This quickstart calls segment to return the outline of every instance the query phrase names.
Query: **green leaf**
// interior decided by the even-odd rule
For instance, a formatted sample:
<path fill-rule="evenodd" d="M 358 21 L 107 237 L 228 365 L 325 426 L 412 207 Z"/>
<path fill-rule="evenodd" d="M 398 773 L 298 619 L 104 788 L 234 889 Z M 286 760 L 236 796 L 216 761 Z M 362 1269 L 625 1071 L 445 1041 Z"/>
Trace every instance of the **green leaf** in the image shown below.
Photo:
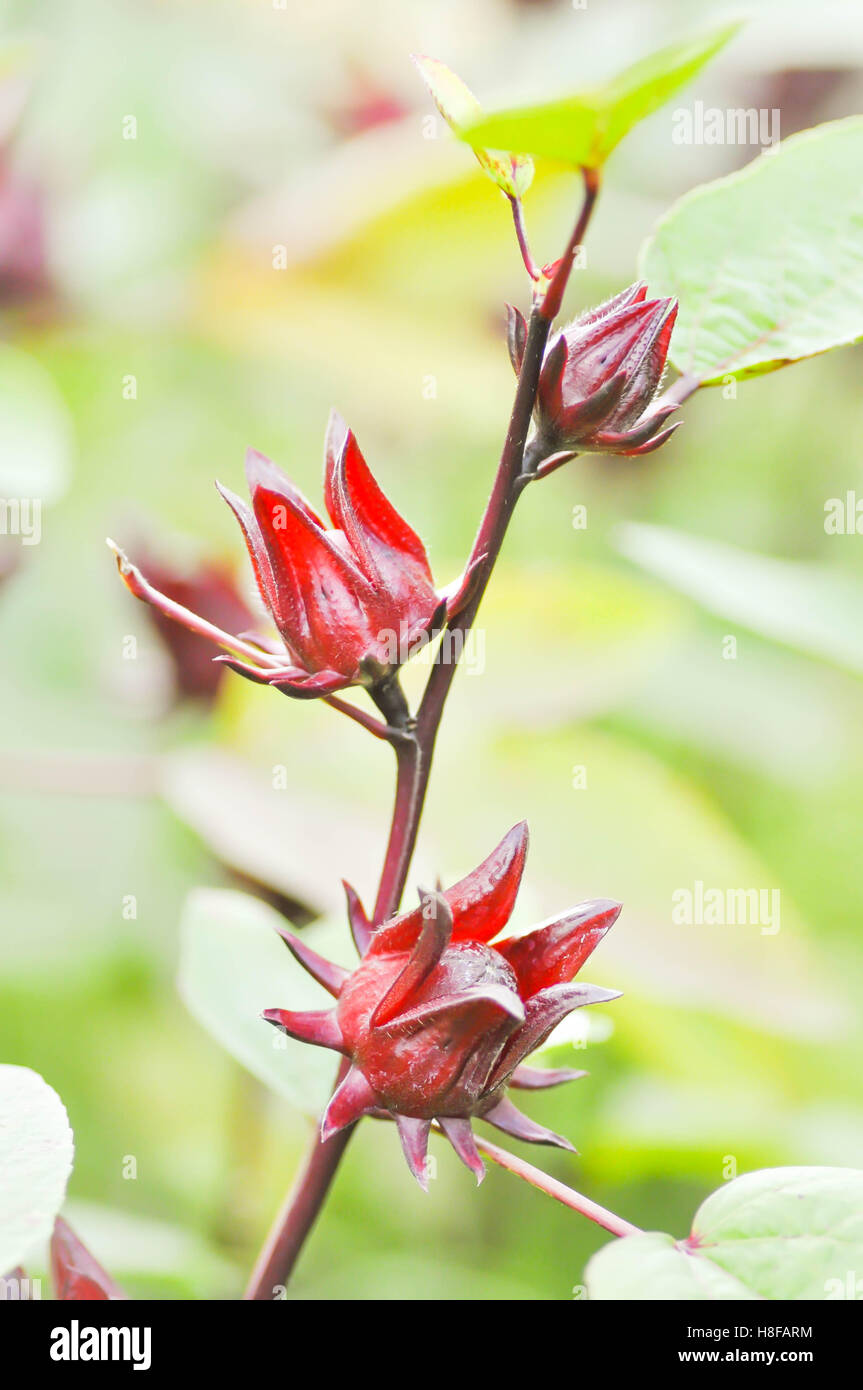
<path fill-rule="evenodd" d="M 863 632 L 858 618 L 863 602 L 863 586 L 854 578 L 813 563 L 790 561 L 757 554 L 717 541 L 687 535 L 668 527 L 631 523 L 618 528 L 618 548 L 631 560 L 686 594 L 720 617 L 739 622 L 765 637 L 786 644 L 806 654 L 838 664 L 855 673 L 863 675 Z"/>
<path fill-rule="evenodd" d="M 639 61 L 605 83 L 547 103 L 502 111 L 474 121 L 459 132 L 463 140 L 495 146 L 510 146 L 580 166 L 599 168 L 630 129 L 665 103 L 670 96 L 696 75 L 735 35 L 741 26 L 739 22 L 716 28 L 695 39 L 671 45 Z"/>
<path fill-rule="evenodd" d="M 285 1037 L 260 1017 L 265 1008 L 318 1009 L 332 1006 L 332 998 L 300 967 L 273 929 L 284 922 L 278 912 L 251 896 L 232 891 L 200 889 L 188 897 L 181 922 L 181 954 L 178 978 L 179 992 L 190 1011 L 225 1050 L 263 1082 L 305 1112 L 319 1113 L 326 1101 L 336 1072 L 335 1054 Z M 321 927 L 303 930 L 303 938 L 324 954 L 330 954 L 332 944 Z"/>
<path fill-rule="evenodd" d="M 761 1170 L 733 1180 L 707 1198 L 697 1211 L 689 1239 L 681 1243 L 663 1233 L 647 1233 L 620 1239 L 604 1247 L 587 1265 L 586 1278 L 590 1298 L 600 1300 L 822 1300 L 847 1296 L 849 1273 L 863 1269 L 863 1171 L 845 1168 L 793 1167 Z"/>
<path fill-rule="evenodd" d="M 859 177 L 863 161 L 863 117 L 851 117 L 797 135 L 756 159 L 741 172 L 696 189 L 681 199 L 660 222 L 653 237 L 642 250 L 639 267 L 654 293 L 677 296 L 681 304 L 670 351 L 675 366 L 707 385 L 763 373 L 863 338 L 863 188 Z"/>
<path fill-rule="evenodd" d="M 0 1277 L 27 1258 L 34 1247 L 50 1237 L 56 1215 L 62 1206 L 73 1161 L 73 1138 L 65 1108 L 56 1092 L 34 1071 L 20 1066 L 0 1065 Z"/>
<path fill-rule="evenodd" d="M 441 115 L 453 131 L 463 139 L 465 128 L 481 120 L 483 116 L 482 107 L 470 90 L 454 72 L 437 59 L 415 55 L 413 59 Z M 478 161 L 486 174 L 509 198 L 520 198 L 526 193 L 532 182 L 534 174 L 533 162 L 528 156 L 508 153 L 495 149 L 485 149 L 469 140 Z"/>

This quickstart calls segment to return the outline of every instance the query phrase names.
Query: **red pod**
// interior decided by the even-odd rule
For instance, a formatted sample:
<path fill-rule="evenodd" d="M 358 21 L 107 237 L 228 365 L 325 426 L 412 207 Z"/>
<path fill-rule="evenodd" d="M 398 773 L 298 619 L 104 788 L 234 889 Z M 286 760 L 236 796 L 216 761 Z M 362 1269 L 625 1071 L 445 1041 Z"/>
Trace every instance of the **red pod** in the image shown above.
<path fill-rule="evenodd" d="M 656 450 L 680 424 L 661 428 L 676 407 L 655 401 L 664 372 L 678 301 L 666 298 L 647 300 L 647 284 L 639 282 L 562 329 L 547 349 L 540 375 L 534 416 L 536 431 L 526 450 L 526 465 L 532 472 L 548 457 L 565 453 L 601 452 L 638 456 Z M 519 372 L 526 335 L 525 320 L 517 310 L 509 308 L 508 343 L 513 367 Z"/>
<path fill-rule="evenodd" d="M 222 628 L 241 631 L 253 625 L 254 617 L 240 594 L 230 569 L 217 560 L 207 559 L 191 568 L 182 569 L 155 557 L 143 560 L 149 577 L 161 594 Z M 212 702 L 217 696 L 222 681 L 227 674 L 223 667 L 213 661 L 209 642 L 152 607 L 153 622 L 170 659 L 174 681 L 176 698 Z"/>
<path fill-rule="evenodd" d="M 469 575 L 442 592 L 436 591 L 423 542 L 384 495 L 371 474 L 355 438 L 338 415 L 332 413 L 325 448 L 325 499 L 329 525 L 276 465 L 253 449 L 248 452 L 246 466 L 252 507 L 223 487 L 218 487 L 243 529 L 259 592 L 281 638 L 279 643 L 249 633 L 234 637 L 158 591 L 117 551 L 121 574 L 130 590 L 172 619 L 237 654 L 216 658 L 245 676 L 299 698 L 325 697 L 356 683 L 375 688 L 390 680 L 396 669 L 428 640 L 433 630 L 461 610 L 471 587 Z"/>
<path fill-rule="evenodd" d="M 323 1139 L 368 1113 L 385 1113 L 395 1117 L 407 1162 L 424 1187 L 426 1150 L 431 1122 L 437 1120 L 461 1159 L 481 1179 L 484 1169 L 473 1138 L 471 1119 L 481 1118 L 519 1139 L 571 1148 L 569 1142 L 520 1113 L 505 1094 L 507 1086 L 536 1090 L 584 1075 L 570 1070 L 543 1071 L 521 1065 L 564 1017 L 578 1007 L 615 998 L 618 993 L 572 980 L 619 914 L 620 904 L 604 900 L 587 902 L 524 935 L 492 943 L 511 916 L 524 865 L 528 839 L 526 823 L 520 823 L 476 870 L 444 893 L 422 893 L 420 906 L 371 929 L 356 895 L 349 889 L 349 912 L 362 962 L 352 974 L 322 959 L 286 928 L 279 931 L 298 960 L 338 1000 L 333 1010 L 299 1013 L 281 1009 L 266 1010 L 264 1017 L 290 1036 L 341 1052 L 352 1061 L 351 1069 L 332 1099 L 322 1122 Z"/>

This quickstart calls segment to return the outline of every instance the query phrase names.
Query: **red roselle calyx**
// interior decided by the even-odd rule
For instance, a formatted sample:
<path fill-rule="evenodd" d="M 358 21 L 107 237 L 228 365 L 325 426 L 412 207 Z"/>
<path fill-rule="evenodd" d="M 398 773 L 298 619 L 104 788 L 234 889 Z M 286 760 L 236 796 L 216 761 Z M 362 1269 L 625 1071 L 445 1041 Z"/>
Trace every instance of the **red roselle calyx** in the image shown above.
<path fill-rule="evenodd" d="M 555 1026 L 575 1008 L 616 998 L 619 992 L 571 981 L 620 913 L 620 904 L 602 900 L 583 903 L 525 935 L 490 944 L 510 918 L 521 878 L 528 841 L 527 825 L 521 822 L 477 869 L 444 893 L 422 893 L 420 907 L 393 918 L 373 931 L 354 891 L 347 888 L 350 919 L 361 962 L 352 973 L 321 958 L 285 927 L 278 930 L 297 959 L 338 1001 L 333 1010 L 302 1012 L 271 1008 L 262 1016 L 291 1037 L 339 1051 L 351 1060 L 351 1068 L 329 1104 L 321 1126 L 322 1141 L 367 1113 L 394 1117 L 408 1164 L 421 1185 L 426 1187 L 426 1151 L 431 1123 L 436 1120 L 459 1156 L 481 1181 L 484 1170 L 471 1128 L 472 1118 L 481 1118 L 518 1139 L 573 1148 L 567 1140 L 527 1118 L 506 1098 L 506 1088 L 541 1089 L 585 1075 L 567 1069 L 545 1071 L 523 1066 L 524 1059 L 544 1043 Z"/>
<path fill-rule="evenodd" d="M 260 593 L 280 635 L 280 644 L 252 633 L 234 637 L 161 595 L 119 551 L 120 572 L 130 590 L 169 616 L 248 660 L 233 654 L 216 658 L 244 676 L 299 698 L 325 697 L 356 683 L 369 687 L 373 694 L 390 684 L 398 667 L 428 641 L 434 631 L 460 610 L 470 591 L 470 576 L 441 592 L 436 592 L 424 544 L 379 489 L 352 433 L 336 413 L 331 415 L 325 446 L 325 500 L 330 528 L 279 468 L 258 452 L 249 450 L 246 465 L 252 507 L 217 483 L 243 531 Z"/>
<path fill-rule="evenodd" d="M 670 339 L 678 308 L 676 299 L 646 299 L 647 285 L 640 281 L 560 331 L 546 351 L 540 376 L 534 415 L 536 430 L 525 451 L 524 472 L 540 476 L 568 456 L 589 451 L 637 456 L 652 452 L 668 438 L 680 422 L 661 428 L 676 406 L 655 401 L 665 368 Z M 515 372 L 520 370 L 527 333 L 525 319 L 518 310 L 508 305 L 508 347 Z"/>

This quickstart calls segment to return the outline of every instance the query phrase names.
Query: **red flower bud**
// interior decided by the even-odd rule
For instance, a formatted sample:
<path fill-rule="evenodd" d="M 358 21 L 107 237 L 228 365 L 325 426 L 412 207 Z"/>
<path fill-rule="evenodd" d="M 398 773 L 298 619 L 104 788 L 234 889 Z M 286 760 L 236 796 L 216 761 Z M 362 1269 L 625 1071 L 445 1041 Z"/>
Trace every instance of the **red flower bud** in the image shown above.
<path fill-rule="evenodd" d="M 528 839 L 526 823 L 520 823 L 476 870 L 444 893 L 421 893 L 421 906 L 371 929 L 356 895 L 348 888 L 349 915 L 362 962 L 352 974 L 322 959 L 285 927 L 278 930 L 298 960 L 338 1000 L 334 1010 L 302 1013 L 269 1009 L 263 1017 L 290 1036 L 339 1051 L 352 1060 L 351 1069 L 331 1100 L 322 1123 L 322 1139 L 367 1114 L 388 1114 L 395 1118 L 408 1164 L 422 1186 L 426 1185 L 425 1156 L 431 1122 L 436 1119 L 461 1159 L 481 1179 L 484 1170 L 471 1130 L 471 1118 L 481 1118 L 519 1139 L 571 1148 L 570 1142 L 522 1115 L 505 1095 L 506 1086 L 535 1090 L 584 1075 L 570 1070 L 543 1071 L 522 1066 L 524 1059 L 542 1044 L 562 1018 L 578 1007 L 615 998 L 618 992 L 570 982 L 619 914 L 619 904 L 604 900 L 587 902 L 525 935 L 490 944 L 510 918 L 522 874 Z"/>
<path fill-rule="evenodd" d="M 225 655 L 218 659 L 243 675 L 300 698 L 330 695 L 353 684 L 379 686 L 427 641 L 433 628 L 458 612 L 470 593 L 470 575 L 441 593 L 436 592 L 423 543 L 376 485 L 353 434 L 335 412 L 330 419 L 325 452 L 325 500 L 331 528 L 276 465 L 252 449 L 245 463 L 253 507 L 217 484 L 242 527 L 260 593 L 281 637 L 281 644 L 247 633 L 236 639 L 153 588 L 118 550 L 119 569 L 130 590 L 169 617 L 250 660 Z"/>
<path fill-rule="evenodd" d="M 654 451 L 670 436 L 680 421 L 664 430 L 660 428 L 676 407 L 654 403 L 665 368 L 670 339 L 677 312 L 676 299 L 646 299 L 647 284 L 639 282 L 561 330 L 547 350 L 541 371 L 534 415 L 536 431 L 527 447 L 525 459 L 528 470 L 543 472 L 541 463 L 554 455 L 596 452 L 637 456 Z M 523 315 L 510 307 L 508 329 L 509 354 L 517 373 L 520 369 L 526 333 Z"/>
<path fill-rule="evenodd" d="M 96 1301 L 123 1300 L 126 1296 L 94 1258 L 67 1223 L 57 1216 L 50 1246 L 50 1253 L 55 1299 Z"/>

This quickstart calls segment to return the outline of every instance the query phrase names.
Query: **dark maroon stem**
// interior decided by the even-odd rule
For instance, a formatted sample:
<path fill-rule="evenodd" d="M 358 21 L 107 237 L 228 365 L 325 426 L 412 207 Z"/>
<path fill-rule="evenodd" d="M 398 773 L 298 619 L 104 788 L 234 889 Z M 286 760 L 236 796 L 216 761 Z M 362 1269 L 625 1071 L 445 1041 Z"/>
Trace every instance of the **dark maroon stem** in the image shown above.
<path fill-rule="evenodd" d="M 522 474 L 523 456 L 552 318 L 547 309 L 552 290 L 562 298 L 573 257 L 569 249 L 541 305 L 532 311 L 511 416 L 493 488 L 467 564 L 474 574 L 470 600 L 450 625 L 450 632 L 466 636 L 475 620 L 526 476 Z M 417 836 L 429 778 L 434 747 L 446 700 L 458 662 L 438 660 L 432 669 L 414 725 L 396 729 L 392 741 L 397 761 L 397 784 L 391 828 L 374 913 L 376 925 L 397 911 L 402 897 Z M 352 1125 L 322 1144 L 317 1134 L 301 1173 L 276 1220 L 253 1273 L 245 1298 L 266 1301 L 287 1283 L 302 1246 L 315 1221 L 353 1131 Z M 581 245 L 599 185 L 585 172 L 585 198 L 569 247 Z M 383 711 L 391 724 L 402 723 L 398 707 L 390 711 L 384 703 Z M 463 651 L 463 640 L 448 644 L 446 651 Z M 338 1080 L 344 1077 L 348 1063 L 343 1063 Z M 396 691 L 388 692 L 395 702 Z"/>

